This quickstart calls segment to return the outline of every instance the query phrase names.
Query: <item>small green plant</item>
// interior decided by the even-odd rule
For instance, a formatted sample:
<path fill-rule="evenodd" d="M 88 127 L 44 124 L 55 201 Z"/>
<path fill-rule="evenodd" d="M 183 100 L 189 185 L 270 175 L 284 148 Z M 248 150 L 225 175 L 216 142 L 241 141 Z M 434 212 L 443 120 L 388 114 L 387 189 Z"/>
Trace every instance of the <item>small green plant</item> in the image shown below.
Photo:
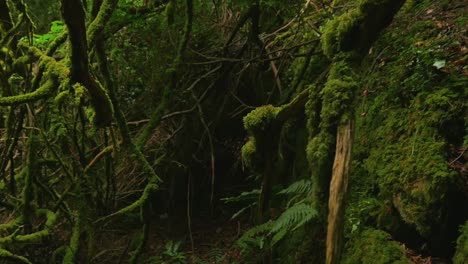
<path fill-rule="evenodd" d="M 152 264 L 183 264 L 187 263 L 186 257 L 185 255 L 181 250 L 181 246 L 182 242 L 180 241 L 175 242 L 171 240 L 166 243 L 164 251 L 162 252 L 160 256 L 153 257 L 149 258 L 147 262 L 145 263 Z"/>
<path fill-rule="evenodd" d="M 260 225 L 255 226 L 247 231 L 237 240 L 236 245 L 240 248 L 242 255 L 252 257 L 252 255 L 259 256 L 263 252 L 270 250 L 279 242 L 289 234 L 304 226 L 306 224 L 317 218 L 318 214 L 316 210 L 307 200 L 310 194 L 312 188 L 312 184 L 310 180 L 300 180 L 293 183 L 289 186 L 280 191 L 276 192 L 276 196 L 286 196 L 288 200 L 286 208 L 278 217 Z M 259 196 L 255 191 L 244 193 L 236 197 L 225 198 L 225 201 L 234 202 L 239 202 L 253 199 L 252 195 Z M 236 217 L 246 209 L 256 205 L 254 201 L 247 207 L 242 209 L 232 217 Z"/>

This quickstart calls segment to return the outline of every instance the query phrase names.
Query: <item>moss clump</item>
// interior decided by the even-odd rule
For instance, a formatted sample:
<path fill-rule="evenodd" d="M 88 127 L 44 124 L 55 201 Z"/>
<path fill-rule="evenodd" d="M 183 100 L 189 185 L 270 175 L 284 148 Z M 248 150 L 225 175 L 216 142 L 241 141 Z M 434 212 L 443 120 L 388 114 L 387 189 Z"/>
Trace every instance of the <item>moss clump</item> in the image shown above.
<path fill-rule="evenodd" d="M 347 243 L 346 253 L 344 254 L 342 263 L 347 264 L 387 264 L 406 264 L 413 263 L 406 257 L 404 249 L 396 242 L 392 240 L 388 233 L 379 230 L 371 229 L 367 229 Z"/>
<path fill-rule="evenodd" d="M 255 140 L 252 136 L 247 143 L 243 146 L 241 151 L 243 160 L 247 166 L 247 167 L 254 168 L 252 167 L 256 165 L 256 153 L 257 155 L 255 144 Z"/>
<path fill-rule="evenodd" d="M 461 227 L 460 232 L 461 233 L 457 241 L 457 245 L 455 254 L 453 258 L 453 260 L 454 264 L 462 264 L 467 262 L 465 262 L 468 258 L 468 221 Z"/>
<path fill-rule="evenodd" d="M 358 88 L 357 76 L 347 61 L 339 61 L 334 63 L 333 64 L 329 76 L 324 88 L 320 94 L 323 100 L 321 114 L 322 121 L 320 125 L 321 129 L 326 130 L 335 125 L 343 118 L 349 117 L 349 115 L 343 115 L 350 110 L 354 95 Z"/>
<path fill-rule="evenodd" d="M 360 9 L 354 9 L 334 19 L 327 24 L 324 29 L 322 37 L 322 48 L 324 53 L 327 57 L 331 59 L 338 53 L 342 51 L 347 51 L 351 50 L 351 44 L 350 33 L 359 23 L 363 16 Z"/>
<path fill-rule="evenodd" d="M 254 170 L 258 170 L 263 167 L 266 152 L 273 151 L 270 150 L 273 138 L 272 135 L 278 132 L 273 127 L 278 114 L 281 109 L 280 107 L 275 107 L 271 105 L 265 105 L 267 106 L 262 106 L 255 109 L 243 118 L 245 128 L 250 135 L 249 140 L 242 148 L 242 156 L 247 166 Z"/>
<path fill-rule="evenodd" d="M 255 109 L 243 118 L 245 129 L 255 137 L 259 136 L 268 130 L 276 118 L 280 108 L 269 105 L 259 107 Z"/>
<path fill-rule="evenodd" d="M 326 162 L 330 149 L 334 142 L 333 136 L 329 133 L 322 132 L 310 140 L 307 146 L 307 156 L 310 164 L 322 164 Z M 320 166 L 311 166 L 311 168 L 320 168 Z"/>
<path fill-rule="evenodd" d="M 423 132 L 420 132 L 409 138 L 400 137 L 399 143 L 388 144 L 378 149 L 372 149 L 371 154 L 366 162 L 366 166 L 370 173 L 376 175 L 379 188 L 381 191 L 381 196 L 391 200 L 403 220 L 407 223 L 414 225 L 421 235 L 427 235 L 430 231 L 430 227 L 441 220 L 442 215 L 441 206 L 444 202 L 448 187 L 453 181 L 455 174 L 451 172 L 445 161 L 446 159 L 442 154 L 444 143 L 437 140 Z"/>
<path fill-rule="evenodd" d="M 393 18 L 395 14 L 405 2 L 405 0 L 358 0 L 357 3 L 358 7 L 351 10 L 335 18 L 326 25 L 322 38 L 322 48 L 326 56 L 331 59 L 337 54 L 343 52 L 348 52 L 352 51 L 361 54 L 365 54 L 375 40 L 382 29 L 386 28 Z"/>

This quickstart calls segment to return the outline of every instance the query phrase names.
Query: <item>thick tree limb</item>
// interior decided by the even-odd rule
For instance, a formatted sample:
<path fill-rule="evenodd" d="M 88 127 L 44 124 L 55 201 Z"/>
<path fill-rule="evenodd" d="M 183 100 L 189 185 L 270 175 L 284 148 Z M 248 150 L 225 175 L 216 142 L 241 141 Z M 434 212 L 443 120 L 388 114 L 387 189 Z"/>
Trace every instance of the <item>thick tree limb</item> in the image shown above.
<path fill-rule="evenodd" d="M 21 104 L 34 102 L 40 99 L 43 99 L 49 96 L 52 90 L 53 91 L 58 85 L 57 80 L 53 78 L 50 78 L 40 87 L 35 91 L 30 93 L 12 96 L 6 97 L 0 97 L 0 106 L 12 106 Z"/>
<path fill-rule="evenodd" d="M 78 82 L 87 88 L 91 98 L 91 102 L 96 112 L 95 122 L 96 126 L 101 127 L 109 126 L 111 123 L 113 115 L 113 108 L 107 94 L 101 85 L 91 75 L 89 71 L 88 47 L 85 23 L 85 13 L 82 4 L 80 0 L 62 0 L 62 15 L 68 30 L 71 44 L 72 54 L 71 58 L 72 66 L 71 77 L 72 83 Z M 93 32 L 99 32 L 100 26 L 98 24 Z"/>
<path fill-rule="evenodd" d="M 104 28 L 106 24 L 112 15 L 114 11 L 117 6 L 118 0 L 104 0 L 101 5 L 95 19 L 93 21 L 89 26 L 87 32 L 88 42 L 88 46 L 90 47 L 96 43 L 96 38 L 100 36 L 102 36 Z"/>

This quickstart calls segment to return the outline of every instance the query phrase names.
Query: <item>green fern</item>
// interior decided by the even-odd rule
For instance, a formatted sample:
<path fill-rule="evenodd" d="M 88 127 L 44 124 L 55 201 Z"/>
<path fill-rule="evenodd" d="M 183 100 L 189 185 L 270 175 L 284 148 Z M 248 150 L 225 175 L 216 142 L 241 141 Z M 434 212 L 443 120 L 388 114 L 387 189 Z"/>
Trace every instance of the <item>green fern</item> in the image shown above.
<path fill-rule="evenodd" d="M 248 209 L 255 207 L 257 204 L 258 197 L 260 194 L 260 189 L 254 189 L 254 190 L 247 192 L 243 192 L 239 195 L 234 197 L 228 197 L 220 199 L 227 203 L 248 202 L 247 206 L 244 207 L 235 213 L 231 218 L 231 220 L 236 218 L 242 214 L 243 213 L 248 211 Z"/>
<path fill-rule="evenodd" d="M 312 181 L 307 179 L 303 179 L 303 180 L 296 181 L 286 188 L 282 190 L 277 193 L 279 195 L 284 195 L 290 198 L 286 206 L 288 208 L 295 204 L 301 203 L 301 199 L 302 200 L 306 197 L 310 196 L 312 189 Z"/>
<path fill-rule="evenodd" d="M 300 180 L 291 184 L 291 185 L 284 189 L 279 192 L 277 193 L 279 194 L 292 195 L 306 194 L 309 194 L 312 188 L 312 184 L 311 180 Z"/>
<path fill-rule="evenodd" d="M 264 249 L 267 241 L 267 237 L 274 223 L 272 220 L 265 223 L 254 227 L 245 232 L 236 242 L 236 244 L 241 250 L 244 254 L 248 254 L 248 252 L 260 250 Z"/>
<path fill-rule="evenodd" d="M 259 195 L 260 195 L 260 189 L 254 189 L 254 190 L 246 192 L 242 192 L 241 194 L 237 196 L 231 197 L 222 198 L 221 200 L 227 203 L 238 202 L 242 202 L 249 201 L 249 202 L 257 200 Z"/>
<path fill-rule="evenodd" d="M 318 213 L 311 205 L 301 202 L 294 205 L 281 214 L 279 218 L 275 220 L 273 225 L 269 233 L 271 235 L 273 235 L 272 242 L 273 245 L 282 239 L 289 231 L 293 231 L 299 228 L 305 224 L 309 222 L 319 215 Z"/>

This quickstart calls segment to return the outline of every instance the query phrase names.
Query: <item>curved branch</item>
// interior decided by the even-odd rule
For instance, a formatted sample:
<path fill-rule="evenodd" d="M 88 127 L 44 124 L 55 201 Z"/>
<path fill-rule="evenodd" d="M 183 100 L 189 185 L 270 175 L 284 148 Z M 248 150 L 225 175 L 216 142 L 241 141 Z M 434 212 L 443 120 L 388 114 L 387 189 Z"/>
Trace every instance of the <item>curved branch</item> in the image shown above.
<path fill-rule="evenodd" d="M 0 238 L 0 246 L 4 245 L 19 244 L 23 244 L 36 243 L 42 241 L 46 237 L 50 235 L 51 230 L 55 224 L 57 220 L 57 214 L 49 210 L 45 209 L 40 209 L 37 211 L 39 215 L 45 215 L 46 219 L 45 227 L 41 230 L 30 234 L 22 235 L 16 235 L 16 232 L 6 237 Z"/>
<path fill-rule="evenodd" d="M 92 46 L 96 41 L 97 37 L 102 35 L 103 33 L 104 28 L 106 24 L 112 15 L 114 11 L 117 6 L 118 0 L 104 0 L 101 5 L 96 17 L 89 26 L 87 32 L 88 42 L 88 46 Z"/>
<path fill-rule="evenodd" d="M 16 255 L 7 250 L 3 249 L 0 248 L 0 258 L 3 258 L 19 262 L 20 263 L 32 264 L 32 262 L 31 262 L 26 258 L 25 257 Z"/>
<path fill-rule="evenodd" d="M 38 100 L 46 98 L 58 85 L 57 81 L 55 78 L 51 78 L 48 80 L 40 87 L 35 91 L 25 94 L 18 95 L 5 97 L 0 97 L 0 106 L 12 106 L 21 104 L 34 102 Z"/>

